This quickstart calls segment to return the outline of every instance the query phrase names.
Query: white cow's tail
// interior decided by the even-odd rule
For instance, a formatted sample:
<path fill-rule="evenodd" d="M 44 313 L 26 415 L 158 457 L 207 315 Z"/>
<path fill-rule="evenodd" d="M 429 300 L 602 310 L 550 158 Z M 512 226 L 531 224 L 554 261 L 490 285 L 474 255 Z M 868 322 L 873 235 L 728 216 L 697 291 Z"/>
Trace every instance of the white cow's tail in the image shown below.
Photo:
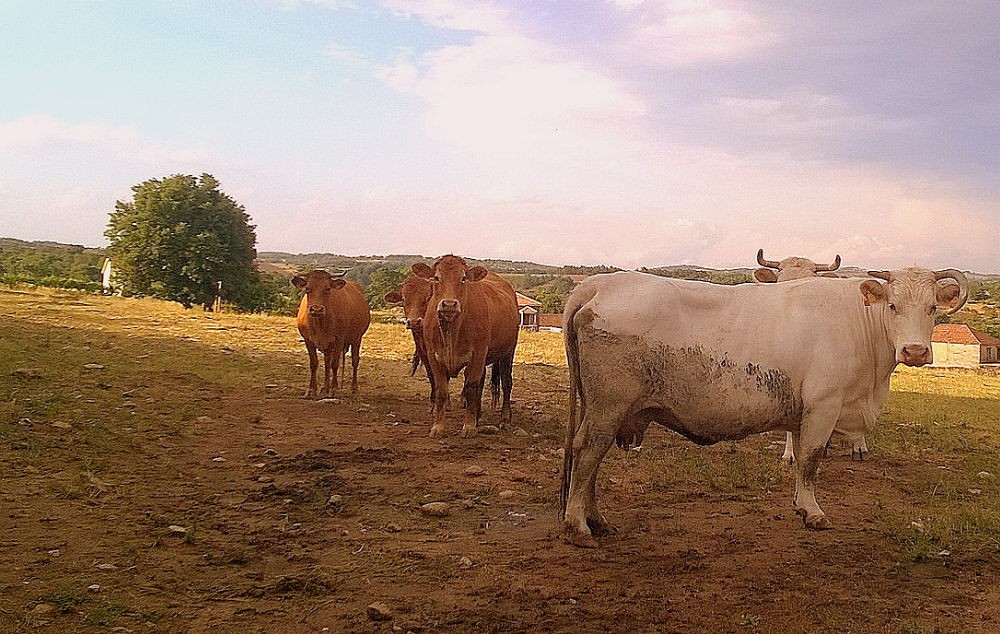
<path fill-rule="evenodd" d="M 578 425 L 577 408 L 579 398 L 580 420 L 585 416 L 586 405 L 580 373 L 579 344 L 574 319 L 578 311 L 593 297 L 592 293 L 574 292 L 569 298 L 563 314 L 563 334 L 569 374 L 569 402 L 564 451 L 564 462 L 560 495 L 560 521 L 565 518 L 573 466 L 573 446 Z"/>

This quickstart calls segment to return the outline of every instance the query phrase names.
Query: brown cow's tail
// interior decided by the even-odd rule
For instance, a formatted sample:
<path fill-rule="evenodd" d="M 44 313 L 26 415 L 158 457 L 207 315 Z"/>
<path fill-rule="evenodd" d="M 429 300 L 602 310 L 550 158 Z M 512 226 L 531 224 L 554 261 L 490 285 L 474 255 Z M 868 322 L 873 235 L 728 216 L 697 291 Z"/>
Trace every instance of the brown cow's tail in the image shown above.
<path fill-rule="evenodd" d="M 592 293 L 573 292 L 567 302 L 563 315 L 563 332 L 569 375 L 569 403 L 564 450 L 564 462 L 560 495 L 560 521 L 565 518 L 573 466 L 573 447 L 578 424 L 577 414 L 578 398 L 582 420 L 586 410 L 586 406 L 580 374 L 579 345 L 574 319 L 578 311 L 593 297 Z"/>
<path fill-rule="evenodd" d="M 500 361 L 497 361 L 492 364 L 490 374 L 491 409 L 496 410 L 499 406 L 501 395 L 501 380 L 503 371 L 501 367 L 502 365 Z"/>

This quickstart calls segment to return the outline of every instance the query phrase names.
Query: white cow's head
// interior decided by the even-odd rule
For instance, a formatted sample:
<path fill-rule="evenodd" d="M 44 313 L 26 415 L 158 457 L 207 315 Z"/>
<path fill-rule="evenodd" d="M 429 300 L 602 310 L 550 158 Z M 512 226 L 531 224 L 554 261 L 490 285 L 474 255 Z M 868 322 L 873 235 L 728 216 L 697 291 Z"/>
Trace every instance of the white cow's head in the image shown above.
<path fill-rule="evenodd" d="M 763 259 L 763 249 L 758 249 L 757 260 L 762 268 L 755 269 L 754 278 L 758 283 L 767 283 L 780 282 L 820 275 L 832 277 L 839 277 L 833 273 L 841 264 L 841 257 L 837 254 L 834 261 L 831 265 L 817 264 L 807 258 L 795 257 L 785 258 L 779 262 Z"/>
<path fill-rule="evenodd" d="M 956 313 L 964 304 L 968 295 L 968 281 L 963 273 L 954 269 L 932 271 L 916 268 L 892 271 L 869 271 L 869 275 L 885 281 L 865 280 L 860 288 L 866 306 L 881 307 L 883 311 L 883 321 L 894 348 L 896 361 L 911 366 L 921 366 L 932 362 L 931 336 L 936 315 Z"/>

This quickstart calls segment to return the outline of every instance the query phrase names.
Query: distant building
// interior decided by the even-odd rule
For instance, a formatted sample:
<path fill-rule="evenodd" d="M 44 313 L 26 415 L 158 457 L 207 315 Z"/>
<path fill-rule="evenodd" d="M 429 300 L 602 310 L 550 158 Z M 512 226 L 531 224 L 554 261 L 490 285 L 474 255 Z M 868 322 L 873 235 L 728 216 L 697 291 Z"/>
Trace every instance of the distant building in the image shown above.
<path fill-rule="evenodd" d="M 563 315 L 560 313 L 540 313 L 538 316 L 538 322 L 541 329 L 561 331 L 563 324 Z"/>
<path fill-rule="evenodd" d="M 110 258 L 106 257 L 103 262 L 101 270 L 102 282 L 102 288 L 104 291 L 109 293 L 114 291 L 114 287 L 115 277 L 112 262 Z"/>
<path fill-rule="evenodd" d="M 518 310 L 520 314 L 520 327 L 537 330 L 539 326 L 538 317 L 542 303 L 520 292 L 516 293 L 518 305 Z"/>
<path fill-rule="evenodd" d="M 1000 364 L 1000 339 L 972 328 L 964 324 L 939 324 L 934 327 L 932 337 L 933 366 L 975 368 L 985 364 Z"/>

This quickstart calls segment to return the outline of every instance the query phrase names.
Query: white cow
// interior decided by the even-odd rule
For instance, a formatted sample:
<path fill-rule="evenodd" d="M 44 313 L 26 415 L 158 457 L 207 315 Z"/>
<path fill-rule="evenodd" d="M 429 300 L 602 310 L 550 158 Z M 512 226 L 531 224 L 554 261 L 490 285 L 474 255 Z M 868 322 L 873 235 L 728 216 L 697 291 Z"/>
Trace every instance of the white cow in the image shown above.
<path fill-rule="evenodd" d="M 763 268 L 756 269 L 753 276 L 755 281 L 759 283 L 777 283 L 821 275 L 827 277 L 839 277 L 834 271 L 840 267 L 841 261 L 840 254 L 836 255 L 833 263 L 829 265 L 817 264 L 808 258 L 796 257 L 789 257 L 777 262 L 764 259 L 763 249 L 759 249 L 757 255 L 757 261 Z M 864 456 L 869 452 L 865 436 L 861 435 L 850 440 L 852 446 L 851 455 L 852 459 L 864 460 Z M 786 432 L 785 448 L 781 459 L 789 465 L 794 464 L 793 438 L 791 432 Z"/>
<path fill-rule="evenodd" d="M 824 448 L 835 428 L 853 436 L 870 430 L 889 390 L 889 378 L 897 363 L 918 366 L 932 362 L 930 339 L 936 313 L 957 311 L 965 302 L 969 286 L 963 273 L 952 269 L 935 272 L 914 268 L 873 274 L 885 280 L 809 278 L 780 284 L 726 286 L 662 278 L 632 271 L 593 276 L 572 292 L 564 311 L 564 335 L 570 378 L 570 407 L 561 500 L 563 525 L 569 540 L 580 546 L 596 546 L 594 536 L 608 527 L 596 506 L 597 469 L 613 441 L 624 447 L 638 444 L 650 422 L 658 422 L 700 444 L 739 439 L 754 433 L 782 430 L 793 434 L 796 476 L 793 504 L 810 530 L 833 527 L 815 499 L 814 482 Z"/>

